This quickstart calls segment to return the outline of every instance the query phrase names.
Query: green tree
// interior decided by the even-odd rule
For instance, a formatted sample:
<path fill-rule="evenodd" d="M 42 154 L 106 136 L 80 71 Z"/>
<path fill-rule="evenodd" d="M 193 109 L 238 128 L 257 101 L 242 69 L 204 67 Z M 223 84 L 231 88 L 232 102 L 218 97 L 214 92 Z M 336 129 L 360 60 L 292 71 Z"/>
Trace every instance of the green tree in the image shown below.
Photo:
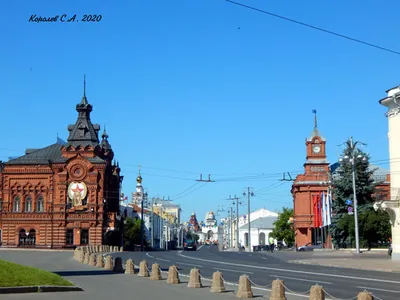
<path fill-rule="evenodd" d="M 126 224 L 125 223 L 124 238 L 124 247 L 127 249 L 133 249 L 134 244 L 135 245 L 140 245 L 141 243 L 141 220 L 139 219 L 133 220 L 135 219 L 129 218 L 128 217 Z M 144 246 L 147 247 L 147 240 L 145 235 L 144 240 Z"/>
<path fill-rule="evenodd" d="M 277 219 L 274 223 L 274 228 L 272 232 L 271 231 L 271 236 L 276 239 L 281 241 L 284 240 L 288 246 L 292 246 L 294 242 L 295 238 L 295 232 L 293 226 L 290 221 L 291 217 L 292 219 L 294 215 L 294 210 L 291 208 L 283 208 L 282 212 L 278 214 L 278 218 Z"/>
<path fill-rule="evenodd" d="M 195 233 L 191 231 L 188 231 L 186 235 L 186 239 L 191 240 L 193 240 L 197 242 L 198 241 L 200 237 Z"/>
<path fill-rule="evenodd" d="M 356 193 L 358 205 L 359 225 L 360 242 L 364 245 L 370 246 L 382 240 L 387 240 L 387 236 L 390 231 L 389 217 L 380 212 L 375 212 L 373 208 L 374 199 L 373 194 L 378 183 L 374 181 L 372 177 L 375 170 L 370 169 L 369 160 L 369 156 L 358 148 L 356 142 L 352 145 L 350 139 L 346 143 L 346 147 L 341 157 L 353 157 L 353 150 L 356 160 L 355 164 L 356 184 Z M 329 229 L 335 247 L 345 247 L 354 245 L 355 241 L 355 234 L 354 215 L 348 215 L 346 200 L 351 200 L 354 206 L 352 174 L 352 167 L 351 163 L 344 163 L 338 169 L 333 179 L 332 223 Z M 364 162 L 356 157 L 364 157 L 368 159 Z M 381 225 L 382 229 L 378 229 Z"/>

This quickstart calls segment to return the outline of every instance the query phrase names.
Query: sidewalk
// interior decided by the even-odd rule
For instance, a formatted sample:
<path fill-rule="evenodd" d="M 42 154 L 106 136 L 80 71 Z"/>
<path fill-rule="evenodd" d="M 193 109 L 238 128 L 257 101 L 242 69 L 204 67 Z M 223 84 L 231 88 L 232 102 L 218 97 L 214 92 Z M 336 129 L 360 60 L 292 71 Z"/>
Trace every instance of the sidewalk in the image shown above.
<path fill-rule="evenodd" d="M 347 253 L 340 251 L 334 253 L 326 252 L 321 252 L 313 253 L 312 257 L 303 259 L 296 259 L 287 261 L 290 263 L 304 264 L 315 265 L 344 268 L 377 271 L 389 272 L 393 272 L 400 273 L 400 261 L 395 261 L 390 259 L 386 252 L 364 252 L 358 255 L 354 253 Z"/>
<path fill-rule="evenodd" d="M 1 300 L 9 300 L 13 299 L 24 300 L 45 300 L 49 299 L 68 300 L 72 298 L 90 300 L 100 300 L 125 299 L 129 298 L 154 300 L 158 299 L 169 300 L 181 299 L 202 300 L 220 300 L 237 299 L 234 291 L 238 288 L 235 286 L 225 286 L 229 292 L 221 294 L 210 293 L 209 289 L 211 282 L 203 280 L 204 288 L 199 289 L 187 288 L 188 277 L 180 277 L 182 283 L 178 285 L 173 285 L 167 284 L 165 280 L 159 281 L 152 281 L 147 278 L 141 278 L 135 275 L 116 274 L 76 262 L 72 258 L 72 253 L 58 252 L 48 252 L 45 254 L 38 252 L 31 252 L 23 251 L 15 252 L 1 251 L 0 258 L 56 272 L 68 280 L 83 288 L 84 292 L 45 293 L 29 294 L 9 294 L 1 295 Z M 269 298 L 269 292 L 253 288 L 253 293 L 257 296 L 261 296 Z M 306 299 L 310 296 L 297 296 L 287 295 L 287 300 Z M 166 278 L 166 273 L 162 273 L 163 278 Z"/>

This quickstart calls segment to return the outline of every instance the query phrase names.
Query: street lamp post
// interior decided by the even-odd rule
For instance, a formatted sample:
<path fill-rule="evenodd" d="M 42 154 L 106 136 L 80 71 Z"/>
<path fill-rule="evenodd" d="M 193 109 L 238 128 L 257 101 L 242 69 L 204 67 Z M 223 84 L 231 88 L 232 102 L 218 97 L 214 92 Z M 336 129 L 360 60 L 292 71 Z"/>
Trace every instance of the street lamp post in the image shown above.
<path fill-rule="evenodd" d="M 247 188 L 247 193 L 245 191 L 243 194 L 244 198 L 247 194 L 248 199 L 248 219 L 247 217 L 248 225 L 248 249 L 250 253 L 251 251 L 251 221 L 250 217 L 251 211 L 251 206 L 250 197 L 255 195 L 254 194 L 253 192 L 252 192 L 250 187 Z"/>
<path fill-rule="evenodd" d="M 50 247 L 52 250 L 53 246 L 53 211 L 54 207 L 52 203 L 50 202 L 49 201 L 48 208 L 48 213 L 50 218 L 51 226 L 51 243 Z"/>
<path fill-rule="evenodd" d="M 346 155 L 342 158 L 339 159 L 339 162 L 343 164 L 344 163 L 350 163 L 352 168 L 352 174 L 353 196 L 354 215 L 355 229 L 355 235 L 356 249 L 356 253 L 359 254 L 360 252 L 359 237 L 358 214 L 358 206 L 356 192 L 356 160 L 358 160 L 364 163 L 367 162 L 367 158 L 362 156 L 361 154 L 360 154 L 356 156 L 356 146 L 358 142 L 354 143 L 352 137 L 349 138 L 350 146 L 349 144 L 351 151 L 350 156 Z"/>
<path fill-rule="evenodd" d="M 141 194 L 141 252 L 145 251 L 144 250 L 144 202 L 145 198 L 147 201 L 147 197 L 148 195 L 146 191 L 142 196 Z"/>

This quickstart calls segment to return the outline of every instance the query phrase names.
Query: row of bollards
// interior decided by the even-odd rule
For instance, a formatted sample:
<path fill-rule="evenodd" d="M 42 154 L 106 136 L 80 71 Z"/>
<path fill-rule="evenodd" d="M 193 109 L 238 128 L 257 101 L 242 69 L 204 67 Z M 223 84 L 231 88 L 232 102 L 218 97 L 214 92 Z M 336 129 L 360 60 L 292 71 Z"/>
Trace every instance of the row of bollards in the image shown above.
<path fill-rule="evenodd" d="M 114 261 L 110 255 L 104 258 L 102 254 L 91 253 L 78 248 L 74 254 L 74 258 L 80 262 L 93 266 L 120 273 L 131 274 L 135 274 L 135 265 L 132 259 L 127 260 L 124 268 L 121 257 L 116 257 Z M 149 277 L 150 280 L 162 280 L 161 269 L 158 263 L 154 263 L 150 272 L 147 261 L 142 260 L 139 265 L 139 271 L 136 276 L 143 277 Z M 251 286 L 251 282 L 247 275 L 242 275 L 239 279 L 238 289 L 235 295 L 239 298 L 253 298 L 254 296 Z M 277 279 L 272 281 L 270 300 L 286 300 L 284 280 Z M 225 283 L 221 272 L 215 271 L 212 277 L 212 283 L 210 291 L 213 293 L 221 293 L 226 292 Z M 187 286 L 190 288 L 199 288 L 203 287 L 201 279 L 200 270 L 194 267 L 190 272 L 189 281 Z M 325 292 L 322 286 L 318 285 L 311 286 L 309 300 L 325 300 Z M 180 284 L 180 280 L 177 266 L 173 265 L 168 269 L 167 284 Z M 357 300 L 373 300 L 374 298 L 371 293 L 364 291 L 358 294 Z"/>

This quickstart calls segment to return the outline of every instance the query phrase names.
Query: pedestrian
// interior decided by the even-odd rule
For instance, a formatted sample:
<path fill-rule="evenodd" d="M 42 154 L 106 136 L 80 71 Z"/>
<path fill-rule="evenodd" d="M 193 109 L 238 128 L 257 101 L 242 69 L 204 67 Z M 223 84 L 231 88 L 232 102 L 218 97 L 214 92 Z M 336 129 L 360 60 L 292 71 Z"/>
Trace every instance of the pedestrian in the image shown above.
<path fill-rule="evenodd" d="M 271 235 L 271 237 L 269 237 L 269 244 L 271 253 L 273 253 L 274 249 L 274 239 Z"/>

